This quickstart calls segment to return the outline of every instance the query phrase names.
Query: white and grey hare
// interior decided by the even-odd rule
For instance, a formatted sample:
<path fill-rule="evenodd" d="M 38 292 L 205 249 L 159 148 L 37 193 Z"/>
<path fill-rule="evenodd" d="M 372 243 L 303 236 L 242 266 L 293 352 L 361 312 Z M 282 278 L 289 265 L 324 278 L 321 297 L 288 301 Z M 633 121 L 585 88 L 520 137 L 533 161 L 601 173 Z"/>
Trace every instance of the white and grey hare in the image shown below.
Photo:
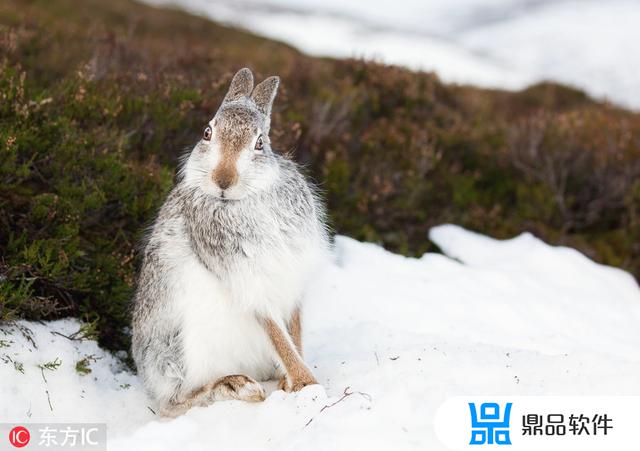
<path fill-rule="evenodd" d="M 146 242 L 134 301 L 132 349 L 140 378 L 163 415 L 176 416 L 196 405 L 202 406 L 218 400 L 231 399 L 262 401 L 265 396 L 260 380 L 280 378 L 280 387 L 287 391 L 296 391 L 317 381 L 302 359 L 300 308 L 305 285 L 330 255 L 323 205 L 294 162 L 272 151 L 269 138 L 271 109 L 279 83 L 278 77 L 269 77 L 254 88 L 251 70 L 244 68 L 236 74 L 220 107 L 184 163 L 177 182 L 161 209 Z"/>

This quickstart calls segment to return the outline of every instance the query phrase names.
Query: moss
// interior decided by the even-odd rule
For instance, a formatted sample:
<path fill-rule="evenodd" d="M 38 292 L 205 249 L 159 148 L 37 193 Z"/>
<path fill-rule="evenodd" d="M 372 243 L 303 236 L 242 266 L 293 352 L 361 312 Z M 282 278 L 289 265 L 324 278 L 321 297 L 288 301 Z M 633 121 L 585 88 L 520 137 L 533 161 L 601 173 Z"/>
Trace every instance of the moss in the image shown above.
<path fill-rule="evenodd" d="M 77 373 L 81 376 L 86 376 L 92 372 L 91 366 L 90 368 L 91 363 L 97 362 L 97 358 L 93 355 L 88 355 L 76 362 L 75 369 Z"/>

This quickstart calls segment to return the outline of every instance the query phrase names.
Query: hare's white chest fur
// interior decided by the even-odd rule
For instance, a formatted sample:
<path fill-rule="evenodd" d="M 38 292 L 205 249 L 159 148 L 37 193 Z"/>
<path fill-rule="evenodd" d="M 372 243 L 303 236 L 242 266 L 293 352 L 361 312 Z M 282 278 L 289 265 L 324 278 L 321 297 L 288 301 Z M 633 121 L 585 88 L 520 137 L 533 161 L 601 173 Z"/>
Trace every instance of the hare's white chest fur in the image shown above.
<path fill-rule="evenodd" d="M 180 252 L 184 257 L 175 275 L 178 295 L 176 300 L 174 313 L 181 323 L 186 385 L 196 387 L 228 374 L 245 374 L 259 380 L 265 380 L 276 376 L 275 356 L 273 348 L 256 318 L 256 313 L 279 319 L 284 325 L 300 301 L 305 285 L 313 274 L 325 260 L 324 244 L 320 236 L 302 236 L 296 237 L 287 236 L 290 242 L 278 249 L 265 249 L 257 245 L 247 246 L 241 251 L 248 256 L 234 262 L 233 269 L 226 272 L 223 278 L 210 271 L 192 251 Z"/>

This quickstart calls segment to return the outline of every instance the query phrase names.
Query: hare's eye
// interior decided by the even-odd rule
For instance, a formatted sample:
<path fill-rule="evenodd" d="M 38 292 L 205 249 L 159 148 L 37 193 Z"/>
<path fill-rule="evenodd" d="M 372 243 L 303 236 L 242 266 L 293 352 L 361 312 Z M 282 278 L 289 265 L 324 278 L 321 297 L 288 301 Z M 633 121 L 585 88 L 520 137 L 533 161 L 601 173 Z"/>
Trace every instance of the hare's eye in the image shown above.
<path fill-rule="evenodd" d="M 260 135 L 257 140 L 254 149 L 258 151 L 262 151 L 264 147 L 264 144 L 262 135 Z"/>
<path fill-rule="evenodd" d="M 204 131 L 203 136 L 204 140 L 209 141 L 211 140 L 212 132 L 212 130 L 210 126 L 207 126 Z"/>

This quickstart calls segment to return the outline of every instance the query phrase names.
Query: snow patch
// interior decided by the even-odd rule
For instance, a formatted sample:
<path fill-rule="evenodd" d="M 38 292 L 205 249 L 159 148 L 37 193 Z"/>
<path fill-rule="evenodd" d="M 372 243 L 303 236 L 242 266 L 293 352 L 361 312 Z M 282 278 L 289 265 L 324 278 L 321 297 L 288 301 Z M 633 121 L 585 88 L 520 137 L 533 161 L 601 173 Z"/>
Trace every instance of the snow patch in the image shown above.
<path fill-rule="evenodd" d="M 160 419 L 152 413 L 137 378 L 123 369 L 116 359 L 89 340 L 69 340 L 81 325 L 73 319 L 43 323 L 18 322 L 32 331 L 32 341 L 15 327 L 10 335 L 1 334 L 0 363 L 0 418 L 6 422 L 66 421 L 107 422 L 110 450 L 289 449 L 442 449 L 433 432 L 433 417 L 444 400 L 456 395 L 619 395 L 640 393 L 640 290 L 634 279 L 623 271 L 594 263 L 574 249 L 550 246 L 528 233 L 509 240 L 495 240 L 449 224 L 431 229 L 430 237 L 447 255 L 429 253 L 417 259 L 392 254 L 378 246 L 339 236 L 336 240 L 336 260 L 312 283 L 304 316 L 305 358 L 322 386 L 312 386 L 292 395 L 276 390 L 276 382 L 266 383 L 267 397 L 264 403 L 218 402 L 207 408 L 195 408 L 177 419 Z M 89 355 L 90 374 L 79 374 L 75 364 Z M 48 362 L 61 362 L 57 369 L 40 369 Z"/>
<path fill-rule="evenodd" d="M 146 407 L 147 401 L 138 379 L 124 368 L 121 362 L 108 352 L 100 348 L 94 340 L 71 339 L 79 330 L 81 325 L 75 318 L 43 323 L 20 321 L 13 325 L 2 325 L 0 332 L 0 416 L 3 422 L 107 422 L 109 437 L 113 434 L 122 434 L 151 419 L 153 415 Z"/>

